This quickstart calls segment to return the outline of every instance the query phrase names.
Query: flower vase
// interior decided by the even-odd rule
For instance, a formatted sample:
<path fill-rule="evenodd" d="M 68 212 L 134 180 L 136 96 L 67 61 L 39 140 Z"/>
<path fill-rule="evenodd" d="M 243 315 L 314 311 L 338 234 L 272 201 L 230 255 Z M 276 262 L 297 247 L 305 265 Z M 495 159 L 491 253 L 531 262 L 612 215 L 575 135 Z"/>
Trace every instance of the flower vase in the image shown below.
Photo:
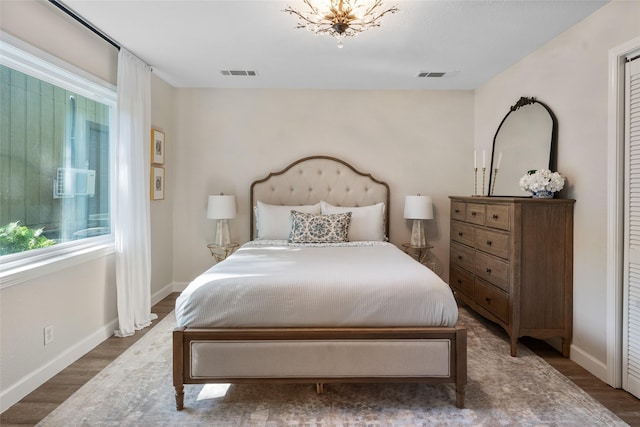
<path fill-rule="evenodd" d="M 551 191 L 547 190 L 540 190 L 542 191 L 532 192 L 532 197 L 535 198 L 553 198 L 555 193 Z"/>

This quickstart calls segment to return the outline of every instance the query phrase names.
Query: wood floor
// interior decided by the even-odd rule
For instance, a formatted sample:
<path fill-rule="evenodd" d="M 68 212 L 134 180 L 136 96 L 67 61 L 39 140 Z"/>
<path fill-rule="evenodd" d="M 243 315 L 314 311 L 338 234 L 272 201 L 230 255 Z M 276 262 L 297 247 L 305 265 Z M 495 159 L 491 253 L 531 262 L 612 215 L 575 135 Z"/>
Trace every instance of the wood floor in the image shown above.
<path fill-rule="evenodd" d="M 120 354 L 152 328 L 147 328 L 130 337 L 122 338 L 111 337 L 20 401 L 8 409 L 0 415 L 0 426 L 6 427 L 15 426 L 32 426 L 36 424 L 70 396 L 86 382 L 108 365 Z M 554 349 L 542 341 L 526 338 L 521 341 L 555 368 L 631 426 L 640 426 L 640 401 L 625 391 L 612 388 L 604 383 L 572 361 L 564 358 Z M 158 315 L 158 320 L 154 321 L 155 324 L 173 310 L 178 293 L 173 293 L 153 307 L 153 312 Z"/>

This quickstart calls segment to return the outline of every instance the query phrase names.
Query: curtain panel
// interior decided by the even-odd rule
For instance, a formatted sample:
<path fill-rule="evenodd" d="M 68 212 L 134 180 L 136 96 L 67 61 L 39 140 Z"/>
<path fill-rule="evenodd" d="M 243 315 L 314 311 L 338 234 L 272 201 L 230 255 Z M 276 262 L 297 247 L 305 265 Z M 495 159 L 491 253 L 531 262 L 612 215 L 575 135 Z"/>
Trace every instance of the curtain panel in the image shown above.
<path fill-rule="evenodd" d="M 157 316 L 151 313 L 150 279 L 151 275 L 150 236 L 150 189 L 148 183 L 150 176 L 148 141 L 150 133 L 150 67 L 122 47 L 119 52 L 117 81 L 118 95 L 114 191 L 113 203 L 116 259 L 117 303 L 119 327 L 115 334 L 122 337 L 133 335 L 136 331 L 148 326 Z"/>

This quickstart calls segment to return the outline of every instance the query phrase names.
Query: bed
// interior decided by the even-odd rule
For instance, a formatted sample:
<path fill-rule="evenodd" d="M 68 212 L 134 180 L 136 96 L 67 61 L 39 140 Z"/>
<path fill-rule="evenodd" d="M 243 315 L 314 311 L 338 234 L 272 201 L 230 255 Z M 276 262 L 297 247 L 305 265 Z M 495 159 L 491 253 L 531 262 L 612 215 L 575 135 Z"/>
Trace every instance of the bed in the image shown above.
<path fill-rule="evenodd" d="M 340 382 L 426 382 L 455 384 L 455 405 L 463 408 L 467 378 L 466 329 L 457 324 L 457 307 L 449 287 L 434 273 L 388 242 L 390 192 L 387 184 L 357 170 L 342 160 L 326 156 L 314 156 L 301 159 L 251 184 L 250 201 L 254 214 L 250 215 L 251 239 L 232 255 L 197 277 L 181 294 L 176 303 L 177 326 L 173 333 L 173 379 L 177 410 L 184 409 L 184 384 L 270 382 L 315 384 L 317 392 L 322 394 L 325 384 Z"/>

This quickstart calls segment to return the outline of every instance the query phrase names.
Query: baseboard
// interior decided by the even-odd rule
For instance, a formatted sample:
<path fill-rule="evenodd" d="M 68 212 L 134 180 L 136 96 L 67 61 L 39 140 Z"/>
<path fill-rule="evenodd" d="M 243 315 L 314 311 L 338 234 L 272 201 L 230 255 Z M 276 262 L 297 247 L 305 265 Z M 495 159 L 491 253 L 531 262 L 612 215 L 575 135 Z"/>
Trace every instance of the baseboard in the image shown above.
<path fill-rule="evenodd" d="M 189 283 L 187 282 L 174 282 L 173 285 L 173 291 L 176 292 L 182 292 L 187 287 Z"/>
<path fill-rule="evenodd" d="M 163 300 L 164 298 L 173 292 L 175 292 L 174 287 L 175 287 L 174 283 L 170 283 L 158 291 L 151 295 L 151 304 L 152 306 Z"/>
<path fill-rule="evenodd" d="M 29 374 L 0 394 L 0 412 L 3 412 L 74 362 L 98 345 L 111 336 L 118 325 L 118 320 L 114 319 L 104 326 L 81 341 L 67 349 L 67 350 L 35 371 Z"/>
<path fill-rule="evenodd" d="M 606 364 L 596 359 L 588 353 L 584 351 L 575 345 L 571 345 L 570 354 L 570 359 L 575 362 L 579 365 L 604 382 L 608 384 L 607 377 L 607 369 Z"/>

